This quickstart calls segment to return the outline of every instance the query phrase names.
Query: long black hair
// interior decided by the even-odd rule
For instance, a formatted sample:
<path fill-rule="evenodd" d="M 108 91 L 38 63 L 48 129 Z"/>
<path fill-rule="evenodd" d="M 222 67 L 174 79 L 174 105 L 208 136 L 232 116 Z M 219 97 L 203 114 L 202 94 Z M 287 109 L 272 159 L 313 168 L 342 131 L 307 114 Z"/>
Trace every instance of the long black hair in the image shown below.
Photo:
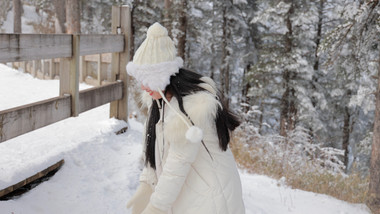
<path fill-rule="evenodd" d="M 207 91 L 198 85 L 205 82 L 201 80 L 202 76 L 201 75 L 192 71 L 182 68 L 180 68 L 178 73 L 170 78 L 170 84 L 166 87 L 165 92 L 165 96 L 167 92 L 172 94 L 178 101 L 179 107 L 181 111 L 188 117 L 188 115 L 183 106 L 183 97 L 195 93 L 199 91 Z M 230 140 L 230 131 L 233 131 L 236 127 L 240 125 L 240 122 L 236 115 L 232 113 L 221 99 L 219 95 L 217 95 L 217 99 L 221 100 L 222 108 L 218 104 L 218 108 L 215 120 L 217 132 L 219 140 L 219 146 L 221 150 L 226 151 L 228 144 Z M 149 164 L 152 168 L 156 169 L 155 158 L 155 149 L 156 131 L 155 126 L 160 118 L 159 107 L 157 102 L 153 101 L 146 128 L 146 137 L 145 164 Z M 163 102 L 161 98 L 158 102 L 163 106 Z"/>

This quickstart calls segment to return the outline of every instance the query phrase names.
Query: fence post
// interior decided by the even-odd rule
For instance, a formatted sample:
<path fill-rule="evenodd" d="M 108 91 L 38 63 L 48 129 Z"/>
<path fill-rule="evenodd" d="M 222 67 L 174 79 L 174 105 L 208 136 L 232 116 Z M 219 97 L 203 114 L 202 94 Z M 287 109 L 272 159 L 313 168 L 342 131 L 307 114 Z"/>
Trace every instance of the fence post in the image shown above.
<path fill-rule="evenodd" d="M 47 63 L 45 62 L 47 61 L 42 59 L 41 61 L 41 65 L 40 70 L 42 74 L 42 78 L 41 76 L 42 79 L 46 79 L 46 75 L 47 67 L 45 63 Z"/>
<path fill-rule="evenodd" d="M 37 76 L 37 62 L 38 61 L 34 60 L 32 62 L 32 72 L 31 73 L 34 78 Z"/>
<path fill-rule="evenodd" d="M 118 6 L 112 6 L 112 15 L 111 26 L 112 34 L 118 34 L 117 30 L 120 29 L 120 7 Z M 119 68 L 119 60 L 120 54 L 117 52 L 113 52 L 111 58 L 111 73 L 110 80 L 111 82 L 116 81 L 117 77 L 116 76 L 118 72 Z M 110 103 L 110 115 L 111 119 L 113 117 L 117 118 L 118 105 L 118 101 L 114 101 Z"/>
<path fill-rule="evenodd" d="M 129 6 L 112 6 L 112 34 L 124 34 L 124 51 L 119 53 L 112 53 L 111 68 L 111 81 L 119 80 L 123 81 L 123 98 L 117 101 L 111 102 L 110 109 L 110 117 L 115 117 L 115 118 L 127 121 L 128 119 L 128 86 L 129 78 L 126 72 L 126 65 L 130 58 L 130 47 L 132 39 L 131 38 L 131 14 Z"/>
<path fill-rule="evenodd" d="M 85 82 L 87 75 L 87 67 L 85 59 L 85 56 L 80 56 L 80 82 Z"/>
<path fill-rule="evenodd" d="M 102 70 L 102 54 L 98 54 L 97 63 L 97 82 L 98 86 L 101 86 L 102 82 L 102 72 L 101 74 Z"/>
<path fill-rule="evenodd" d="M 49 59 L 49 79 L 53 79 L 54 78 L 55 70 L 54 59 Z"/>
<path fill-rule="evenodd" d="M 79 115 L 79 50 L 80 34 L 72 34 L 72 57 L 67 59 L 60 59 L 60 95 L 67 94 L 71 94 L 71 116 L 75 117 Z"/>
<path fill-rule="evenodd" d="M 20 65 L 24 73 L 27 73 L 26 69 L 27 71 L 26 66 L 26 62 L 25 61 L 21 62 L 21 65 Z"/>

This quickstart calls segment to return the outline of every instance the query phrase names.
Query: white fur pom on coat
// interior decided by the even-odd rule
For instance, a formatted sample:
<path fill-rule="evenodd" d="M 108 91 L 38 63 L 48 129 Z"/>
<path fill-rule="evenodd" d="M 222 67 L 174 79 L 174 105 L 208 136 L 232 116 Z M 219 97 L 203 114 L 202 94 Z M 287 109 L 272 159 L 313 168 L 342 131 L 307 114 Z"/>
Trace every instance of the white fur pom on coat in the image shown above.
<path fill-rule="evenodd" d="M 200 127 L 194 126 L 192 126 L 187 130 L 186 135 L 185 134 L 187 140 L 193 143 L 200 143 L 202 141 L 203 137 L 203 133 L 202 129 L 198 128 Z"/>

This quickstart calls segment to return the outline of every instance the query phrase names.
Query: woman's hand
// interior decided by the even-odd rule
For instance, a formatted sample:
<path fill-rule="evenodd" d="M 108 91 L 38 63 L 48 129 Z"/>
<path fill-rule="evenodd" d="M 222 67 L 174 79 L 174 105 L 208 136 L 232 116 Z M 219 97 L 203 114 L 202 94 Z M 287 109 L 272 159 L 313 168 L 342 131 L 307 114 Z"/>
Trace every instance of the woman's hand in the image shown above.
<path fill-rule="evenodd" d="M 150 200 L 150 197 L 153 191 L 152 190 L 150 186 L 144 182 L 140 182 L 140 184 L 135 193 L 132 197 L 128 202 L 127 204 L 127 208 L 131 208 L 132 206 L 132 214 L 141 214 L 142 212 L 147 206 Z"/>

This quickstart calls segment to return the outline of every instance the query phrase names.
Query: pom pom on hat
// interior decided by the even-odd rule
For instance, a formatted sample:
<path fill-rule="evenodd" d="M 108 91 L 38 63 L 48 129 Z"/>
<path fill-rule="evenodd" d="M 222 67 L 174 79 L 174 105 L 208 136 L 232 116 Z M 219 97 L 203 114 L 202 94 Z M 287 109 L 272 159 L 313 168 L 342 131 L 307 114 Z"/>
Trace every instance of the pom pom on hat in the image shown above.
<path fill-rule="evenodd" d="M 158 23 L 154 23 L 147 31 L 147 37 L 137 50 L 133 58 L 132 62 L 128 63 L 127 68 L 128 74 L 136 78 L 137 81 L 153 90 L 159 89 L 164 90 L 166 86 L 170 83 L 170 76 L 175 75 L 183 65 L 183 60 L 179 57 L 176 56 L 176 50 L 174 43 L 168 35 L 167 29 Z"/>
<path fill-rule="evenodd" d="M 151 26 L 149 28 L 147 32 L 147 36 L 148 38 L 161 37 L 168 36 L 168 32 L 166 28 L 161 25 L 157 22 L 155 23 Z"/>
<path fill-rule="evenodd" d="M 202 129 L 198 128 L 200 127 L 195 126 L 191 126 L 187 131 L 185 137 L 186 135 L 186 139 L 192 143 L 200 143 L 202 141 L 203 137 L 203 133 Z"/>

